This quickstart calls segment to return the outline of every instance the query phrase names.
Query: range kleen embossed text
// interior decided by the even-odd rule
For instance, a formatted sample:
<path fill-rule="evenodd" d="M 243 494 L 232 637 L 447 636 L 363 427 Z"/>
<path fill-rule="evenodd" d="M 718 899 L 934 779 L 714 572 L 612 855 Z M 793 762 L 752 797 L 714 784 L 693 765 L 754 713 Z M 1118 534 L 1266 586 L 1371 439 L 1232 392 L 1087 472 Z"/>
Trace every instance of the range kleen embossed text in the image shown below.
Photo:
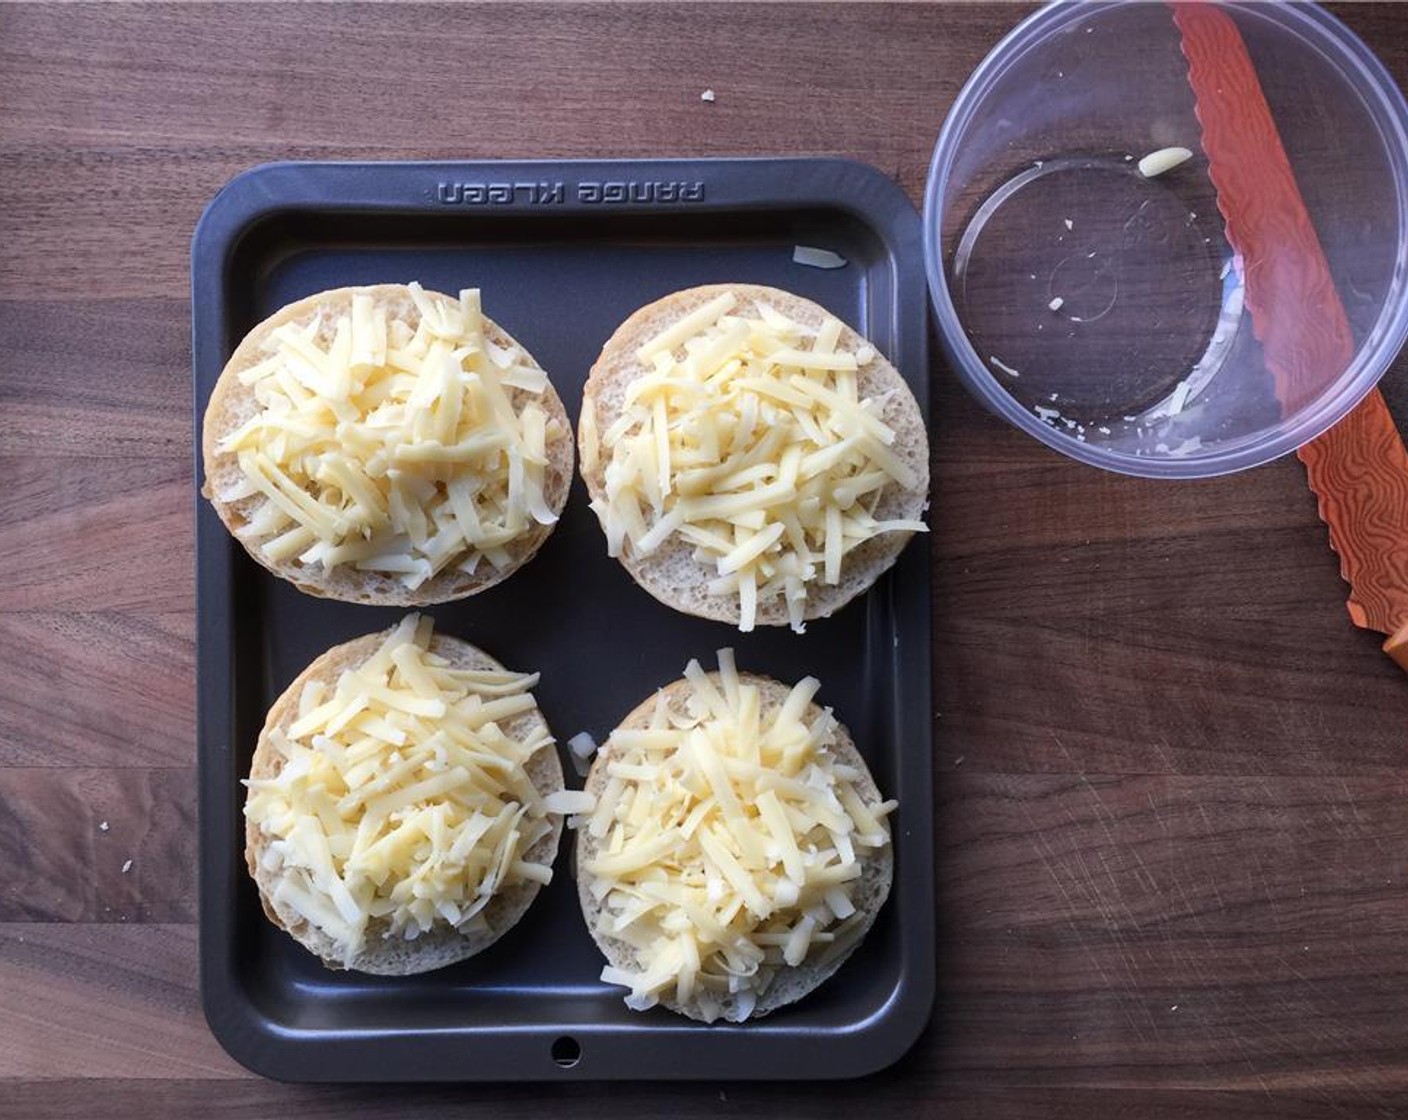
<path fill-rule="evenodd" d="M 620 181 L 582 182 L 577 185 L 577 199 L 584 203 L 654 203 L 701 202 L 704 198 L 704 183 L 700 181 L 645 180 L 641 181 Z"/>
<path fill-rule="evenodd" d="M 583 181 L 572 186 L 562 181 L 549 182 L 479 183 L 444 181 L 437 184 L 435 197 L 440 203 L 450 205 L 491 206 L 514 205 L 541 206 L 561 204 L 566 200 L 569 190 L 580 204 L 658 204 L 703 202 L 706 188 L 702 181 L 647 180 L 613 180 L 608 181 Z"/>
<path fill-rule="evenodd" d="M 437 188 L 437 200 L 446 204 L 481 205 L 508 205 L 516 201 L 530 205 L 544 205 L 564 202 L 566 184 L 559 182 L 493 183 L 467 183 L 441 181 Z"/>

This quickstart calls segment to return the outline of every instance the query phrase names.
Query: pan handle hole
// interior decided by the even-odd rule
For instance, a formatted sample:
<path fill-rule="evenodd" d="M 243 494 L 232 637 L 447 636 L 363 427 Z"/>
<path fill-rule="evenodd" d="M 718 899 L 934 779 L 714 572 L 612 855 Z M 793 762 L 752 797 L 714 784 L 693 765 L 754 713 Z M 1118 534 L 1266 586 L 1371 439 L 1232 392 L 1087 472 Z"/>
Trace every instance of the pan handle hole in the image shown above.
<path fill-rule="evenodd" d="M 581 1058 L 582 1049 L 580 1044 L 576 1039 L 569 1036 L 562 1036 L 554 1041 L 551 1048 L 551 1057 L 555 1064 L 564 1069 L 569 1069 L 577 1065 Z"/>

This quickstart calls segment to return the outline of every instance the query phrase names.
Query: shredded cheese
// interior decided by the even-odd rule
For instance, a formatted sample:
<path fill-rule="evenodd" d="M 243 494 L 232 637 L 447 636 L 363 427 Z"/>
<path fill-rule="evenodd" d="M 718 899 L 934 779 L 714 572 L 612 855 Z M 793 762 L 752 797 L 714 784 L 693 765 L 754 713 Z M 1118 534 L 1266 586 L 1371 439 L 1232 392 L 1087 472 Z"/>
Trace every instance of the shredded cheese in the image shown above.
<path fill-rule="evenodd" d="M 887 488 L 914 488 L 920 480 L 893 448 L 896 432 L 881 419 L 883 400 L 858 396 L 858 374 L 876 355 L 873 347 L 837 348 L 843 324 L 829 317 L 815 330 L 796 322 L 763 301 L 743 309 L 728 291 L 695 309 L 638 348 L 637 357 L 647 371 L 628 386 L 622 415 L 600 433 L 605 490 L 592 504 L 614 557 L 626 548 L 647 557 L 674 538 L 692 547 L 695 560 L 716 569 L 709 593 L 738 599 L 741 631 L 754 629 L 760 605 L 782 603 L 792 629 L 803 631 L 810 587 L 840 583 L 845 555 L 880 533 L 926 531 L 919 520 L 878 520 L 874 513 Z M 599 418 L 590 402 L 583 412 L 584 465 L 596 454 Z"/>
<path fill-rule="evenodd" d="M 867 855 L 889 844 L 887 817 L 897 803 L 865 804 L 856 788 L 856 771 L 838 762 L 831 750 L 837 724 L 829 709 L 806 720 L 818 682 L 809 677 L 795 686 L 782 706 L 764 714 L 759 687 L 737 673 L 730 650 L 722 650 L 716 677 L 692 661 L 685 671 L 691 688 L 682 710 L 659 698 L 647 729 L 615 731 L 603 748 L 607 781 L 582 825 L 599 846 L 582 867 L 600 904 L 598 933 L 632 947 L 636 967 L 607 967 L 601 980 L 629 988 L 628 1006 L 650 1007 L 664 995 L 698 1003 L 706 1018 L 742 1020 L 783 969 L 797 967 L 864 930 L 851 894 Z"/>
<path fill-rule="evenodd" d="M 485 337 L 478 290 L 461 291 L 458 303 L 443 301 L 410 284 L 417 315 L 393 318 L 366 291 L 353 294 L 350 311 L 328 324 L 318 317 L 301 327 L 285 323 L 265 341 L 265 358 L 238 376 L 252 391 L 260 410 L 219 442 L 219 452 L 237 457 L 243 483 L 218 495 L 224 501 L 263 496 L 247 515 L 239 537 L 274 563 L 297 562 L 327 571 L 341 567 L 393 575 L 411 591 L 448 569 L 474 573 L 482 558 L 499 570 L 511 562 L 506 547 L 533 526 L 557 520 L 543 496 L 549 446 L 569 435 L 541 400 L 548 381 L 523 350 L 502 348 Z"/>
<path fill-rule="evenodd" d="M 272 901 L 290 908 L 335 941 L 348 964 L 365 948 L 373 919 L 384 938 L 414 939 L 440 924 L 467 931 L 484 927 L 481 912 L 498 890 L 516 883 L 551 881 L 551 867 L 526 860 L 525 854 L 551 829 L 548 814 L 578 811 L 577 800 L 541 796 L 524 769 L 528 759 L 554 742 L 541 723 L 523 739 L 510 736 L 499 723 L 536 708 L 530 690 L 538 675 L 460 669 L 431 651 L 432 619 L 413 615 L 403 620 L 364 664 L 343 672 L 330 690 L 321 680 L 310 680 L 300 695 L 296 717 L 286 730 L 273 730 L 268 738 L 283 763 L 274 777 L 248 779 L 245 815 L 266 838 L 265 868 L 277 872 Z"/>

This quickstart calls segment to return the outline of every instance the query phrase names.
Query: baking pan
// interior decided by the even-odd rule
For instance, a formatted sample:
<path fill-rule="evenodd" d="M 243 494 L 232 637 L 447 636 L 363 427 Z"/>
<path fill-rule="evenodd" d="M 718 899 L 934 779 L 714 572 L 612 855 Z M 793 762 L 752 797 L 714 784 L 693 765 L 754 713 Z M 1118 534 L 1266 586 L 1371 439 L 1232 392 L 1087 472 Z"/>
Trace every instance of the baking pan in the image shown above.
<path fill-rule="evenodd" d="M 579 479 L 560 524 L 538 557 L 498 588 L 432 609 L 437 628 L 475 643 L 512 668 L 543 673 L 535 695 L 559 742 L 584 729 L 601 739 L 640 700 L 722 646 L 734 646 L 740 666 L 791 682 L 810 672 L 822 679 L 821 699 L 849 726 L 883 790 L 901 802 L 893 823 L 897 873 L 891 898 L 868 937 L 835 977 L 806 999 L 752 1024 L 703 1026 L 660 1009 L 634 1014 L 598 976 L 604 962 L 587 934 L 571 879 L 571 833 L 565 836 L 553 881 L 510 935 L 474 959 L 425 975 L 392 979 L 329 971 L 265 919 L 243 863 L 242 778 L 269 705 L 308 662 L 331 645 L 392 625 L 404 612 L 314 599 L 263 572 L 227 534 L 209 506 L 197 498 L 198 696 L 201 992 L 213 1033 L 237 1060 L 266 1077 L 304 1081 L 381 1080 L 766 1079 L 856 1076 L 891 1064 L 911 1045 L 928 1019 L 934 991 L 929 574 L 927 540 L 917 538 L 869 594 L 799 635 L 773 628 L 749 634 L 673 612 L 639 589 L 606 549 Z M 279 306 L 325 288 L 417 279 L 430 289 L 482 288 L 485 309 L 547 368 L 575 423 L 583 381 L 603 342 L 633 309 L 679 288 L 728 280 L 774 285 L 816 300 L 869 336 L 905 376 L 927 415 L 925 290 L 919 217 L 900 188 L 873 168 L 839 159 L 494 163 L 270 164 L 238 176 L 211 201 L 195 233 L 192 258 L 194 380 L 197 444 L 203 407 L 227 357 L 243 334 Z M 793 263 L 795 245 L 830 249 L 847 263 L 829 270 Z"/>

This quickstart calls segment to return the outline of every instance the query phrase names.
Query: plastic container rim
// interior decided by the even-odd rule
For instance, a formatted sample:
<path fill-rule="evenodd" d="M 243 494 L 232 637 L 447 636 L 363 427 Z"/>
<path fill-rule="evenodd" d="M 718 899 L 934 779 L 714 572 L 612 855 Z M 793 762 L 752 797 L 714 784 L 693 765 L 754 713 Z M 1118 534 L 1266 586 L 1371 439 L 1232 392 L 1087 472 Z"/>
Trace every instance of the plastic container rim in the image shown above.
<path fill-rule="evenodd" d="M 961 139 L 990 88 L 1030 49 L 1065 27 L 1131 1 L 1113 0 L 1094 4 L 1077 0 L 1056 0 L 1023 20 L 994 47 L 967 80 L 942 126 L 930 165 L 924 200 L 925 265 L 931 299 L 945 352 L 965 385 L 990 409 L 1051 448 L 1086 464 L 1128 475 L 1149 478 L 1205 478 L 1235 472 L 1267 463 L 1299 448 L 1332 427 L 1371 391 L 1408 339 L 1408 102 L 1378 58 L 1338 19 L 1314 3 L 1257 3 L 1253 14 L 1276 21 L 1320 51 L 1347 76 L 1377 126 L 1394 175 L 1400 235 L 1395 269 L 1378 319 L 1338 382 L 1309 408 L 1285 426 L 1222 450 L 1194 457 L 1158 459 L 1108 451 L 1065 437 L 1022 408 L 994 379 L 966 337 L 948 286 L 941 242 L 942 201 Z"/>

